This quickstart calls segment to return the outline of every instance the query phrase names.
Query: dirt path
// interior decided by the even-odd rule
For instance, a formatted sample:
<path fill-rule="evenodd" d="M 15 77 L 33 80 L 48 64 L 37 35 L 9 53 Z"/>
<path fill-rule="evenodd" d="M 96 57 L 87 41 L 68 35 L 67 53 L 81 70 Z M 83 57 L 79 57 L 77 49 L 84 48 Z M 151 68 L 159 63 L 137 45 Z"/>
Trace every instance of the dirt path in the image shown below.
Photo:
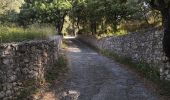
<path fill-rule="evenodd" d="M 67 52 L 67 56 L 69 60 L 69 64 L 70 72 L 68 80 L 65 82 L 64 87 L 62 95 L 60 98 L 62 100 L 159 100 L 155 95 L 147 90 L 143 82 L 140 81 L 135 74 L 132 73 L 122 67 L 120 67 L 120 65 L 109 59 L 100 55 L 94 51 L 92 50 L 82 43 L 76 40 L 72 39 L 73 40 L 67 40 L 69 46 Z"/>
<path fill-rule="evenodd" d="M 140 81 L 135 74 L 129 71 L 120 65 L 109 59 L 97 53 L 82 43 L 76 40 L 72 39 L 71 40 L 67 40 L 69 47 L 68 45 L 67 55 L 68 59 L 70 72 L 68 76 L 68 78 L 64 83 L 63 88 L 59 89 L 58 93 L 58 95 L 55 100 L 159 100 L 159 99 L 155 94 L 151 92 L 147 89 L 142 81 Z"/>

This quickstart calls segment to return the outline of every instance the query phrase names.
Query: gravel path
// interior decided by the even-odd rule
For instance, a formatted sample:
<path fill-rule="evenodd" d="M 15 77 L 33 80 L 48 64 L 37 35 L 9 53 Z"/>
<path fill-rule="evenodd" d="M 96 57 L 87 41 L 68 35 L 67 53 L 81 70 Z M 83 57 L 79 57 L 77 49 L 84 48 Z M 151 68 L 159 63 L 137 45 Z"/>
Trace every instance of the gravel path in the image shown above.
<path fill-rule="evenodd" d="M 69 46 L 68 47 L 67 54 L 69 65 L 70 70 L 69 77 L 65 82 L 64 84 L 64 88 L 59 98 L 59 100 L 160 100 L 154 94 L 147 89 L 142 81 L 133 73 L 129 71 L 121 65 L 101 55 L 94 51 L 84 44 L 74 39 L 69 39 L 71 40 L 67 40 Z"/>

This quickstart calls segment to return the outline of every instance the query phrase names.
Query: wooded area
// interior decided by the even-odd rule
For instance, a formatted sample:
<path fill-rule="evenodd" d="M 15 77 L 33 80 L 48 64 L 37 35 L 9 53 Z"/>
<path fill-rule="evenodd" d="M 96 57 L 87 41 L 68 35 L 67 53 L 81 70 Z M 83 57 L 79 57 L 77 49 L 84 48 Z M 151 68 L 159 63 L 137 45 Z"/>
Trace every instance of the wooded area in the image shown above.
<path fill-rule="evenodd" d="M 127 34 L 127 33 L 151 27 L 158 27 L 162 26 L 162 22 L 165 30 L 164 40 L 163 42 L 164 50 L 167 56 L 170 57 L 170 42 L 168 42 L 170 30 L 169 26 L 170 26 L 169 16 L 170 0 L 2 0 L 0 3 L 0 17 L 1 29 L 7 30 L 3 27 L 23 27 L 24 29 L 30 27 L 30 25 L 37 23 L 41 26 L 41 24 L 50 24 L 55 27 L 56 33 L 61 35 L 64 34 L 74 34 L 75 32 L 81 34 L 89 34 L 101 36 L 103 35 L 107 36 L 108 35 L 116 35 Z M 5 37 L 3 32 L 1 32 L 1 37 Z M 67 16 L 68 20 L 65 20 Z M 66 28 L 66 24 L 68 24 L 67 26 Z M 53 30 L 54 28 L 50 29 Z"/>

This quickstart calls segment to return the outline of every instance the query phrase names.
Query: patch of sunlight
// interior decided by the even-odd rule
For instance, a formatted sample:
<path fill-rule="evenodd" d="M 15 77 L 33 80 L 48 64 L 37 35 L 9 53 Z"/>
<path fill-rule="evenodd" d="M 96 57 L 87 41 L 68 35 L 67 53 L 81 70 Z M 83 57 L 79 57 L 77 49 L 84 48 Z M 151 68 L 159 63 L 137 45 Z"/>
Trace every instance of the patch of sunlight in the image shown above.
<path fill-rule="evenodd" d="M 51 92 L 49 92 L 45 93 L 42 97 L 41 100 L 56 100 L 55 93 Z"/>
<path fill-rule="evenodd" d="M 114 32 L 110 32 L 98 35 L 94 36 L 98 39 L 99 39 L 112 36 L 118 36 L 127 35 L 128 33 L 128 31 L 123 29 L 119 29 L 118 31 Z"/>
<path fill-rule="evenodd" d="M 64 36 L 64 39 L 73 39 L 77 37 L 74 36 Z"/>
<path fill-rule="evenodd" d="M 82 51 L 78 48 L 69 48 L 69 51 L 74 52 L 80 52 Z"/>
<path fill-rule="evenodd" d="M 78 100 L 79 95 L 80 97 L 80 92 L 75 90 L 70 90 L 68 91 L 63 93 L 63 96 L 66 97 L 73 97 L 75 99 L 73 100 Z"/>
<path fill-rule="evenodd" d="M 92 55 L 98 55 L 98 53 L 82 53 L 80 54 Z"/>
<path fill-rule="evenodd" d="M 119 30 L 116 32 L 114 33 L 118 36 L 125 35 L 128 33 L 127 30 L 122 30 L 124 29 L 120 30 Z"/>

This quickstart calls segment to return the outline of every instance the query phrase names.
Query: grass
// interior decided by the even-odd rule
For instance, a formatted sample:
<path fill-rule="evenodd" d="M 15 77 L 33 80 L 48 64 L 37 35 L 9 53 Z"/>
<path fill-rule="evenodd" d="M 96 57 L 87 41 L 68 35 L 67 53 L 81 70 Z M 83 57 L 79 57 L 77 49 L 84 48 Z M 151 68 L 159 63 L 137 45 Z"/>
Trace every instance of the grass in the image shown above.
<path fill-rule="evenodd" d="M 119 29 L 118 31 L 114 32 L 107 33 L 97 34 L 94 36 L 98 39 L 100 39 L 105 37 L 114 36 L 118 36 L 127 35 L 129 33 L 127 31 L 123 29 Z"/>
<path fill-rule="evenodd" d="M 65 72 L 67 64 L 67 61 L 64 55 L 60 55 L 58 59 L 55 64 L 51 69 L 47 70 L 46 79 L 47 82 L 51 83 L 57 79 L 60 73 L 61 73 Z"/>
<path fill-rule="evenodd" d="M 44 39 L 50 36 L 55 34 L 55 27 L 51 26 L 53 25 L 41 24 L 42 25 L 36 24 L 32 24 L 34 25 L 31 25 L 26 28 L 19 27 L 15 26 L 10 27 L 8 26 L 2 26 L 1 24 L 0 29 L 0 41 L 1 43 L 8 42 L 18 42 L 28 40 L 40 39 Z"/>
<path fill-rule="evenodd" d="M 141 62 L 134 62 L 131 58 L 117 55 L 116 53 L 107 51 L 108 50 L 100 50 L 99 52 L 104 55 L 112 59 L 113 59 L 118 62 L 122 64 L 127 65 L 131 68 L 135 70 L 143 77 L 149 80 L 155 84 L 156 84 L 159 89 L 158 91 L 160 95 L 161 95 L 165 96 L 170 97 L 170 81 L 165 80 L 161 80 L 160 78 L 160 74 L 158 70 L 157 70 L 152 66 L 151 66 L 143 61 Z"/>

